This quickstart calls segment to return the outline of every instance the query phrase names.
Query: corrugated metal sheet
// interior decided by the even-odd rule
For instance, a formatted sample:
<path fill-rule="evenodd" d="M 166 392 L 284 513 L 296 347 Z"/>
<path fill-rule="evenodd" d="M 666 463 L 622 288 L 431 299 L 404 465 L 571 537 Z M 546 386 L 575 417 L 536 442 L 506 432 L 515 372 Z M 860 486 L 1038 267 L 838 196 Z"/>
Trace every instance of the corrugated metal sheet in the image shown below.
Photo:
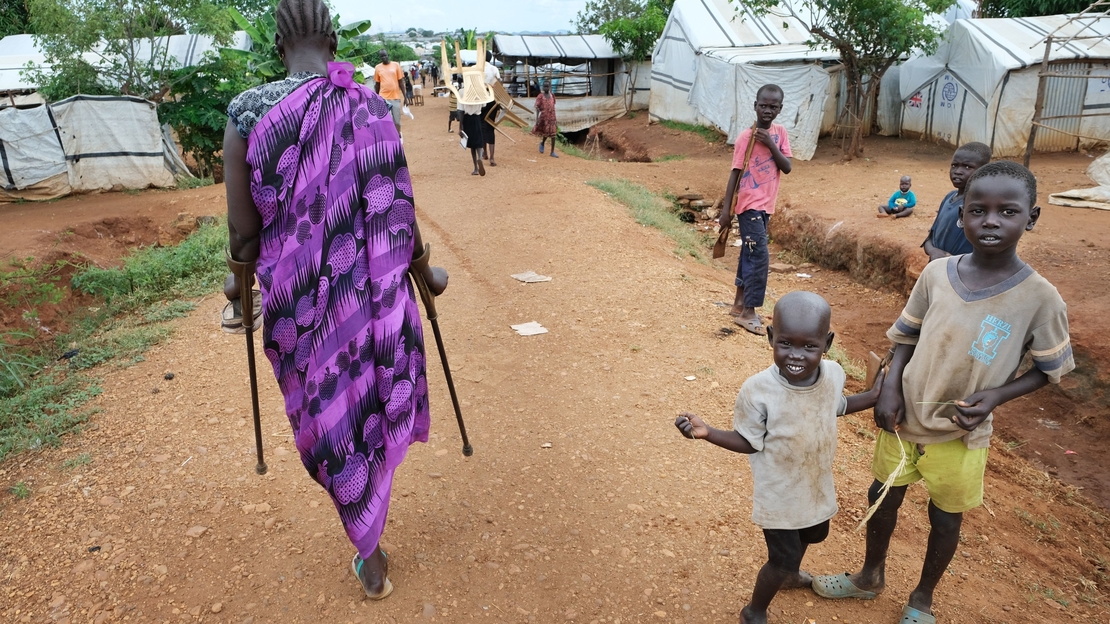
<path fill-rule="evenodd" d="M 1043 121 L 1044 126 L 1038 128 L 1033 149 L 1040 151 L 1060 151 L 1077 149 L 1079 139 L 1074 135 L 1080 132 L 1081 119 L 1088 81 L 1085 77 L 1090 74 L 1090 64 L 1086 62 L 1072 62 L 1068 63 L 1049 63 L 1049 73 L 1081 76 L 1085 78 L 1050 77 L 1046 79 L 1046 88 L 1042 116 L 1047 118 L 1070 115 L 1075 117 L 1056 119 L 1047 119 Z M 1054 132 L 1053 127 L 1064 132 Z"/>
<path fill-rule="evenodd" d="M 532 36 L 508 35 L 495 35 L 494 40 L 494 52 L 500 56 L 507 57 L 547 59 L 610 59 L 621 58 L 601 35 Z"/>

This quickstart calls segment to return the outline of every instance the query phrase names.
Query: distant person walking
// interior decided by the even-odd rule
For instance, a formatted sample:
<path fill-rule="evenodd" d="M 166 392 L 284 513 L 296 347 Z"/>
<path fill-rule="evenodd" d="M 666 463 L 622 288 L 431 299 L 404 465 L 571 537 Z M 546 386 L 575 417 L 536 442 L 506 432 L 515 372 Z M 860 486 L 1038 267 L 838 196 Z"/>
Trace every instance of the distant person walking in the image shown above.
<path fill-rule="evenodd" d="M 432 63 L 430 69 L 433 85 L 439 85 L 439 70 L 438 66 Z"/>
<path fill-rule="evenodd" d="M 536 121 L 531 134 L 540 137 L 539 148 L 539 153 L 543 155 L 545 147 L 545 141 L 550 138 L 551 143 L 550 156 L 558 159 L 555 149 L 555 143 L 557 132 L 557 124 L 555 106 L 555 96 L 551 93 L 550 80 L 543 84 L 542 92 L 535 100 Z"/>
<path fill-rule="evenodd" d="M 405 76 L 405 72 L 399 63 L 390 61 L 389 53 L 386 48 L 382 48 L 379 52 L 381 63 L 374 68 L 375 91 L 390 105 L 392 118 L 399 134 L 401 127 L 401 109 L 404 96 L 402 89 L 402 83 Z"/>
<path fill-rule="evenodd" d="M 490 166 L 497 166 L 495 159 L 495 149 L 496 131 L 494 127 L 487 119 L 492 114 L 496 116 L 497 101 L 495 100 L 484 105 L 481 110 L 480 115 L 481 126 Z M 484 82 L 492 89 L 492 85 L 501 82 L 501 75 L 493 61 L 493 53 L 487 50 L 484 74 Z"/>

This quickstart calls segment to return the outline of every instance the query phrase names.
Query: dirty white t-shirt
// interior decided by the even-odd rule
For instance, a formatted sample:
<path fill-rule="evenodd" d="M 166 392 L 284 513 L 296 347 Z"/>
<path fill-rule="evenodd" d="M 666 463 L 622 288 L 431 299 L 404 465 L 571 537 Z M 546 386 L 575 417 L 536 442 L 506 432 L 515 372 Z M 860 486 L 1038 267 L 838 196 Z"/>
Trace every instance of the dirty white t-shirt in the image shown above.
<path fill-rule="evenodd" d="M 833 461 L 837 444 L 837 417 L 846 411 L 847 402 L 843 394 L 845 374 L 840 364 L 822 359 L 818 381 L 810 387 L 791 386 L 775 365 L 747 379 L 741 387 L 734 407 L 734 427 L 758 452 L 748 455 L 753 477 L 753 522 L 764 529 L 804 529 L 829 520 L 838 510 L 832 472 Z"/>

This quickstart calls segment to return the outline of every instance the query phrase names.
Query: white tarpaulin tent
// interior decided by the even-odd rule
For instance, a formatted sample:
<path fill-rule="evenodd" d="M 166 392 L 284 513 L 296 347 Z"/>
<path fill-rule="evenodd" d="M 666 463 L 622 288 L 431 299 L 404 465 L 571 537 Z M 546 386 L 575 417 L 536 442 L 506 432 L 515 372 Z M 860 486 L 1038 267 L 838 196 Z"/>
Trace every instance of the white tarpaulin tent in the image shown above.
<path fill-rule="evenodd" d="M 785 94 L 783 111 L 777 120 L 787 128 L 795 156 L 805 161 L 812 157 L 820 131 L 829 88 L 829 75 L 821 66 L 821 62 L 839 60 L 835 52 L 811 49 L 806 43 L 810 33 L 798 19 L 771 15 L 759 18 L 741 5 L 724 0 L 677 0 L 654 52 L 649 110 L 652 117 L 689 123 L 715 125 L 727 134 L 729 143 L 754 122 L 755 93 L 762 84 L 775 83 L 782 87 Z"/>
<path fill-rule="evenodd" d="M 1069 15 L 997 19 L 963 19 L 955 21 L 934 56 L 912 58 L 901 67 L 902 134 L 927 138 L 955 146 L 975 140 L 990 145 L 996 157 L 1013 157 L 1023 154 L 1030 133 L 1046 36 L 1064 26 L 1055 36 L 1060 44 L 1081 28 L 1089 29 L 1082 36 L 1110 35 L 1110 20 L 1068 24 Z M 1087 79 L 1049 78 L 1046 82 L 1044 117 L 1057 117 L 1110 108 L 1110 43 L 1101 38 L 1076 39 L 1063 45 L 1053 45 L 1049 58 L 1052 73 L 1080 75 Z M 1104 141 L 1079 138 L 1073 135 L 1110 139 L 1110 116 L 1045 120 L 1045 124 L 1072 134 L 1040 128 L 1034 148 L 1040 151 L 1058 151 L 1093 147 Z"/>
<path fill-rule="evenodd" d="M 39 50 L 30 34 L 17 34 L 0 39 L 0 92 L 35 90 L 40 86 L 21 74 L 29 63 L 46 68 L 45 58 Z M 170 61 L 166 65 L 173 70 L 199 64 L 207 52 L 217 53 L 218 48 L 211 37 L 206 35 L 175 35 L 156 39 L 160 54 L 164 46 L 168 46 L 166 52 Z M 250 49 L 250 38 L 244 31 L 236 31 L 227 47 L 244 50 Z M 151 41 L 147 39 L 135 40 L 137 49 L 136 58 L 148 61 L 151 54 Z M 82 55 L 85 61 L 95 66 L 104 61 L 96 50 Z"/>
<path fill-rule="evenodd" d="M 154 103 L 138 98 L 123 96 L 81 96 L 29 109 L 7 108 L 0 111 L 0 200 L 56 198 L 70 193 L 174 186 L 174 171 L 182 166 L 175 145 L 166 143 L 158 121 Z"/>

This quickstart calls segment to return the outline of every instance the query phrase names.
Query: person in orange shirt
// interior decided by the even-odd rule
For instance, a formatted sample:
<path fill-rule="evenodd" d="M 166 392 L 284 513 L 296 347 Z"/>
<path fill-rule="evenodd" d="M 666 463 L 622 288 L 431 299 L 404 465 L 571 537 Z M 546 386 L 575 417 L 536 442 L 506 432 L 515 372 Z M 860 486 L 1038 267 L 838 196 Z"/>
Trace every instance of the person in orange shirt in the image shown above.
<path fill-rule="evenodd" d="M 381 63 L 374 68 L 375 91 L 390 105 L 392 117 L 399 134 L 401 127 L 400 119 L 403 95 L 401 85 L 405 72 L 399 63 L 390 61 L 389 54 L 387 48 L 382 48 L 379 52 Z"/>

